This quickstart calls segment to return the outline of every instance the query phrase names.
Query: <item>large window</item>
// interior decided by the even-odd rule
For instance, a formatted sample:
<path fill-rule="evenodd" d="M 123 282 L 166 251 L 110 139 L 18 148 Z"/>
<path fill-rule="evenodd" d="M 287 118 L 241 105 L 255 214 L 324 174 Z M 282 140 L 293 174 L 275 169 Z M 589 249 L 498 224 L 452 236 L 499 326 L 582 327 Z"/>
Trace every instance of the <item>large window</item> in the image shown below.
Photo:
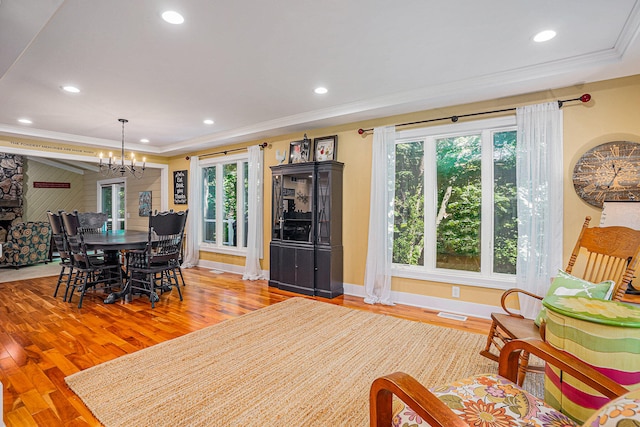
<path fill-rule="evenodd" d="M 396 141 L 396 176 L 393 260 L 396 274 L 467 284 L 491 285 L 513 281 L 516 265 L 517 222 L 515 169 L 516 141 L 515 118 L 504 118 L 399 132 Z"/>
<path fill-rule="evenodd" d="M 202 249 L 236 249 L 244 250 L 247 245 L 248 213 L 247 187 L 248 179 L 248 162 L 246 156 L 231 156 L 217 159 L 201 161 L 203 184 Z"/>

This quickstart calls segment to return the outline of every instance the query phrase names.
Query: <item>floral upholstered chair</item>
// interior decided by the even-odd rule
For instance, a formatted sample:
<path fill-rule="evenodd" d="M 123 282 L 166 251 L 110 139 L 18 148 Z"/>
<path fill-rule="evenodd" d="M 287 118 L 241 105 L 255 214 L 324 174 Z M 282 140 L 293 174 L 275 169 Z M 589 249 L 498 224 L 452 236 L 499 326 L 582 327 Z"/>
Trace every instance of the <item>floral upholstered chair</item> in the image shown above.
<path fill-rule="evenodd" d="M 6 242 L 2 244 L 2 255 L 0 258 L 0 266 L 12 266 L 16 268 L 23 266 L 35 264 L 49 261 L 49 256 L 52 231 L 49 222 L 27 222 L 13 225 L 9 229 Z"/>
<path fill-rule="evenodd" d="M 479 375 L 428 390 L 410 375 L 398 372 L 378 378 L 372 383 L 370 395 L 370 426 L 419 427 L 425 426 L 438 427 L 459 427 L 466 426 L 499 427 L 525 426 L 530 427 L 603 427 L 640 426 L 640 389 L 630 392 L 625 388 L 585 363 L 539 340 L 513 340 L 506 344 L 500 354 L 499 375 Z M 518 358 L 521 351 L 527 351 L 560 368 L 612 400 L 596 411 L 586 420 L 574 420 L 519 387 L 516 383 L 518 375 Z"/>

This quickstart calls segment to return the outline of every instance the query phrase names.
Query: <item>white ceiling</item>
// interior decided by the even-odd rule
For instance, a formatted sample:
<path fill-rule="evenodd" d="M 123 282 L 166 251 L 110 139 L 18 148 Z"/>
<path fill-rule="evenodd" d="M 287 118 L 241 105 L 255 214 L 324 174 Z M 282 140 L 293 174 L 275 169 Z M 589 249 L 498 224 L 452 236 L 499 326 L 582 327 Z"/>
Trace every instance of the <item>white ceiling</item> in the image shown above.
<path fill-rule="evenodd" d="M 169 155 L 221 145 L 362 120 L 573 85 L 640 73 L 640 0 L 549 0 L 527 1 L 501 0 L 479 1 L 457 0 L 290 0 L 268 1 L 174 0 L 0 0 L 0 134 L 94 145 L 120 146 L 121 129 L 118 117 L 130 120 L 126 127 L 127 149 Z M 159 14 L 168 9 L 179 11 L 186 19 L 180 27 L 163 22 Z M 559 35 L 550 42 L 539 44 L 532 41 L 534 33 L 552 27 Z M 59 90 L 61 85 L 74 84 L 83 91 L 74 95 Z M 319 85 L 329 88 L 328 95 L 316 95 L 312 90 Z M 17 118 L 31 118 L 33 125 L 20 125 Z M 203 125 L 204 118 L 215 119 L 215 125 Z M 149 138 L 150 144 L 138 144 L 139 138 Z"/>

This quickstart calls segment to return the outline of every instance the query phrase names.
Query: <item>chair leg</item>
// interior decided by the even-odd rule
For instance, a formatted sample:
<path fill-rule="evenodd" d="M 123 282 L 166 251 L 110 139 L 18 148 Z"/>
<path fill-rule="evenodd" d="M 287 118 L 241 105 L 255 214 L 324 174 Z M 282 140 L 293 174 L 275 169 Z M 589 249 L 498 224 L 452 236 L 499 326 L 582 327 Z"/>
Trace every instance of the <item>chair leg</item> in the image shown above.
<path fill-rule="evenodd" d="M 530 354 L 527 352 L 522 351 L 520 356 L 518 372 L 517 384 L 522 387 L 522 386 L 524 382 L 526 373 L 528 370 L 528 366 Z"/>
<path fill-rule="evenodd" d="M 177 271 L 180 277 L 182 284 L 182 286 L 186 286 L 186 285 L 182 272 L 181 267 L 178 263 L 177 267 Z"/>
<path fill-rule="evenodd" d="M 84 277 L 83 283 L 80 292 L 80 297 L 79 301 L 78 308 L 82 308 L 83 299 L 87 288 L 88 278 L 88 274 L 85 274 Z"/>
<path fill-rule="evenodd" d="M 73 279 L 73 283 L 70 279 L 67 283 L 67 284 L 63 301 L 66 302 L 71 302 L 72 297 L 76 287 L 78 286 L 79 276 L 82 272 L 77 272 Z M 69 293 L 70 288 L 71 289 L 71 293 L 69 295 Z"/>
<path fill-rule="evenodd" d="M 488 335 L 485 349 L 480 352 L 480 354 L 494 361 L 498 361 L 499 357 L 495 354 L 491 352 L 491 347 L 495 344 L 495 339 L 498 337 L 497 332 L 497 325 L 495 321 L 492 321 L 491 327 Z"/>
<path fill-rule="evenodd" d="M 172 268 L 174 269 L 165 270 L 165 272 L 170 282 L 174 282 L 176 287 L 179 294 L 180 301 L 183 301 L 183 297 L 181 291 L 176 271 L 176 268 Z"/>
<path fill-rule="evenodd" d="M 59 274 L 55 290 L 53 296 L 54 298 L 57 297 L 57 294 L 60 286 L 62 282 L 62 278 L 63 278 L 66 267 L 65 265 L 61 266 L 61 270 Z"/>
<path fill-rule="evenodd" d="M 155 279 L 156 281 L 155 273 L 148 273 L 147 277 L 150 288 L 149 298 L 150 300 L 152 309 L 155 308 L 155 303 L 159 301 L 159 297 L 155 291 Z"/>

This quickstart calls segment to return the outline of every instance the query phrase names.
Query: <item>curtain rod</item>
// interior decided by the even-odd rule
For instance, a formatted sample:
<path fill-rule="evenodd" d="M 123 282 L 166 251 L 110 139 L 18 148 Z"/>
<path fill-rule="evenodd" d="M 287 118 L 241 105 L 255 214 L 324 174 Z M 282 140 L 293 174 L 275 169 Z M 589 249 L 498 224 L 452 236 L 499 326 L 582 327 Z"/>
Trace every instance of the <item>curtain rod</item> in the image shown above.
<path fill-rule="evenodd" d="M 240 151 L 242 150 L 246 150 L 246 146 L 242 148 L 238 148 L 226 150 L 210 153 L 203 154 L 198 156 L 199 158 L 212 156 L 220 154 L 224 154 L 225 155 L 230 152 Z M 268 143 L 266 142 L 262 143 L 257 146 L 263 149 L 267 147 Z M 185 158 L 186 160 L 190 160 L 190 156 L 186 156 Z"/>
<path fill-rule="evenodd" d="M 397 124 L 394 126 L 407 126 L 417 124 L 439 121 L 446 120 L 450 120 L 455 123 L 461 118 L 481 115 L 497 113 L 511 111 L 515 111 L 516 107 L 504 109 L 480 112 L 438 118 L 419 121 Z M 578 101 L 585 103 L 591 100 L 591 94 L 584 94 L 577 98 L 562 100 L 557 101 L 560 108 L 567 102 Z M 373 128 L 365 129 L 360 128 L 357 132 L 361 135 L 365 133 L 373 131 Z"/>

